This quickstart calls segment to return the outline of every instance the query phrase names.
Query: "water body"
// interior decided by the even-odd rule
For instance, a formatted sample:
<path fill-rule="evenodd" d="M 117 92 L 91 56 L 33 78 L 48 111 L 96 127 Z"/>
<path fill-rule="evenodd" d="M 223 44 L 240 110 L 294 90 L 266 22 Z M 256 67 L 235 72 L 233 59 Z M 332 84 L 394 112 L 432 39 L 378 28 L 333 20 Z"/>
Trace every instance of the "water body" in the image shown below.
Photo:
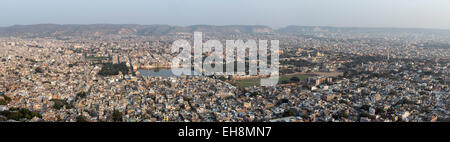
<path fill-rule="evenodd" d="M 173 73 L 172 69 L 162 68 L 164 69 L 160 69 L 156 68 L 158 69 L 139 69 L 138 71 L 140 72 L 141 76 L 146 76 L 163 77 L 168 77 L 177 76 Z M 186 69 L 174 69 L 175 72 L 187 72 L 190 70 Z M 198 73 L 192 70 L 191 71 L 192 74 L 196 73 Z"/>

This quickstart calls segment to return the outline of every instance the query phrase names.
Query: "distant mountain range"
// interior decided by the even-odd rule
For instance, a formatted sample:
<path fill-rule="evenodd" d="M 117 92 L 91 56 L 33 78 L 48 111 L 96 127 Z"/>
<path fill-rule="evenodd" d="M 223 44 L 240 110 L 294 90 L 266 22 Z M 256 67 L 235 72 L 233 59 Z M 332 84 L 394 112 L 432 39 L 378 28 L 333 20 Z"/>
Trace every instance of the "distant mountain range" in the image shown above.
<path fill-rule="evenodd" d="M 138 25 L 104 24 L 82 25 L 68 25 L 46 24 L 39 24 L 35 25 L 18 25 L 7 27 L 0 27 L 0 36 L 3 37 L 11 36 L 26 37 L 48 37 L 71 36 L 94 36 L 115 35 L 152 36 L 157 36 L 180 33 L 192 33 L 195 31 L 199 31 L 207 33 L 236 34 L 264 34 L 269 33 L 292 34 L 299 34 L 315 32 L 334 32 L 363 33 L 386 32 L 392 32 L 396 33 L 403 32 L 426 33 L 450 34 L 450 30 L 427 29 L 387 28 L 363 28 L 341 27 L 306 26 L 288 26 L 277 29 L 273 29 L 267 26 L 256 26 L 238 25 L 220 26 L 204 25 L 182 26 L 156 25 Z"/>
<path fill-rule="evenodd" d="M 233 33 L 242 34 L 265 33 L 273 32 L 272 28 L 265 26 L 243 26 L 239 25 L 223 26 L 198 25 L 182 27 L 180 26 L 158 25 L 120 25 L 106 24 L 84 25 L 67 25 L 45 24 L 40 24 L 36 25 L 18 25 L 7 27 L 0 27 L 0 36 L 36 36 L 43 37 L 66 36 L 92 36 L 115 35 L 130 35 L 147 36 L 154 35 L 158 36 L 163 35 L 181 33 L 192 33 L 195 31 L 207 32 L 212 33 L 222 33 L 226 34 Z"/>

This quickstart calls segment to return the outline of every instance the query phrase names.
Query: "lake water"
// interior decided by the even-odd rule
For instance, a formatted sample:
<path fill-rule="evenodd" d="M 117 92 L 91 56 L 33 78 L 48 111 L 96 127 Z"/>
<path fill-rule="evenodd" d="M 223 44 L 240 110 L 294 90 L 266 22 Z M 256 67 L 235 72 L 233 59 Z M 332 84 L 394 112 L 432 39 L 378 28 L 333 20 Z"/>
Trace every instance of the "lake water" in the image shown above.
<path fill-rule="evenodd" d="M 138 71 L 140 72 L 141 76 L 147 76 L 164 77 L 168 77 L 175 76 L 171 69 L 163 68 L 165 69 L 139 69 Z M 185 69 L 174 69 L 175 72 L 186 72 L 189 70 Z M 192 73 L 196 73 L 195 71 L 191 71 Z"/>

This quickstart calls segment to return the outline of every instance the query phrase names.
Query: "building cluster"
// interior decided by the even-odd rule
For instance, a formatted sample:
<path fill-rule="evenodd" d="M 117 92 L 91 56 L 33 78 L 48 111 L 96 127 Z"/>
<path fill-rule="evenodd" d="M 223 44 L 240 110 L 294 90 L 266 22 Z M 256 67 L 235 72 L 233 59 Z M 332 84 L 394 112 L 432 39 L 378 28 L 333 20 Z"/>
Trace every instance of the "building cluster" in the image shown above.
<path fill-rule="evenodd" d="M 139 37 L 133 39 L 113 40 L 99 40 L 77 39 L 65 40 L 38 38 L 33 39 L 9 38 L 0 38 L 0 103 L 0 121 L 64 121 L 68 122 L 83 121 L 97 122 L 108 121 L 143 122 L 169 121 L 186 122 L 257 122 L 261 121 L 282 122 L 313 122 L 322 121 L 345 122 L 355 121 L 366 122 L 385 122 L 402 121 L 411 122 L 434 121 L 450 121 L 449 76 L 450 47 L 432 47 L 433 42 L 443 42 L 448 44 L 450 40 L 433 37 L 413 37 L 398 35 L 383 35 L 384 39 L 362 35 L 340 35 L 335 34 L 304 36 L 271 34 L 267 35 L 216 35 L 204 39 L 226 39 L 235 38 L 240 39 L 267 38 L 280 40 L 280 71 L 282 75 L 299 73 L 314 74 L 313 77 L 290 84 L 281 84 L 271 87 L 252 86 L 242 88 L 228 83 L 231 78 L 225 80 L 207 76 L 173 76 L 169 77 L 151 76 L 142 76 L 137 69 L 170 68 L 171 59 L 177 54 L 171 52 L 171 43 L 180 37 L 190 39 L 192 34 L 163 36 L 158 39 Z M 124 62 L 131 72 L 108 76 L 99 75 L 104 63 L 120 64 Z M 9 115 L 16 108 L 24 108 L 40 114 L 32 118 Z"/>

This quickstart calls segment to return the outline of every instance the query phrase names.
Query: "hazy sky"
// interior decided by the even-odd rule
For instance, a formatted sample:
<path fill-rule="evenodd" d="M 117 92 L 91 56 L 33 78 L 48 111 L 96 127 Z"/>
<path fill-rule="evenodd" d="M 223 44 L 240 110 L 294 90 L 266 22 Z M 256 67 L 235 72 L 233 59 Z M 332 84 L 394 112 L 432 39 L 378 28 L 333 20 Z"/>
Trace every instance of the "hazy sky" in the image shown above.
<path fill-rule="evenodd" d="M 322 26 L 333 26 L 382 27 L 407 27 L 430 28 L 450 29 L 450 0 L 119 0 L 22 0 L 0 0 L 0 26 L 8 26 L 18 24 L 41 24 L 45 23 L 64 24 L 164 24 L 185 26 L 198 24 L 219 25 L 266 25 L 274 27 L 279 27 L 289 25 Z"/>

